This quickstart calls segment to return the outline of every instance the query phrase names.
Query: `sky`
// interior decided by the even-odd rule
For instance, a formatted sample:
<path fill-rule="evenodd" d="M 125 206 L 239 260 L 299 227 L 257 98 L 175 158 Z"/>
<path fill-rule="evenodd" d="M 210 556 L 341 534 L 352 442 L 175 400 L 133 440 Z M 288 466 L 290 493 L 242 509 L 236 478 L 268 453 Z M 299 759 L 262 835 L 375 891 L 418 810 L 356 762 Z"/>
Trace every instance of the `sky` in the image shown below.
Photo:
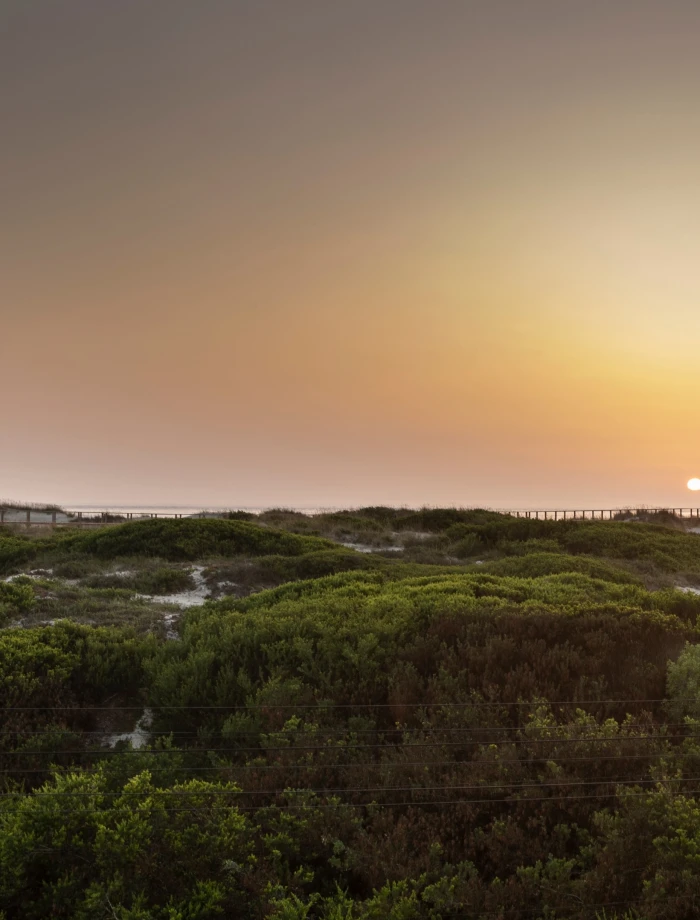
<path fill-rule="evenodd" d="M 698 0 L 65 0 L 0 0 L 0 498 L 79 504 L 338 507 L 377 504 L 488 506 L 513 509 L 691 505 L 686 480 L 700 475 L 700 57 Z"/>

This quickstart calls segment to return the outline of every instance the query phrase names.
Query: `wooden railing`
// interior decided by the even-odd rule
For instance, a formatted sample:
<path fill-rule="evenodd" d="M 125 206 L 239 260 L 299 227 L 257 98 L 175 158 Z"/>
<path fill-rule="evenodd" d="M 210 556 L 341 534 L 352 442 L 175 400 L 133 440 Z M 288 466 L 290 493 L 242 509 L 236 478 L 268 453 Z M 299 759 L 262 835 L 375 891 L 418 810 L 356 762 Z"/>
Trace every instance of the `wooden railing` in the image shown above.
<path fill-rule="evenodd" d="M 519 518 L 528 518 L 544 520 L 613 520 L 628 517 L 636 518 L 644 516 L 659 514 L 665 514 L 680 518 L 695 518 L 700 517 L 700 508 L 648 508 L 628 508 L 589 510 L 536 510 L 504 512 Z"/>
<path fill-rule="evenodd" d="M 193 514 L 166 512 L 144 513 L 140 512 L 90 511 L 67 511 L 6 508 L 0 507 L 0 525 L 26 527 L 96 527 L 136 520 L 154 519 L 181 519 L 201 517 L 225 517 L 231 512 L 202 512 Z M 509 514 L 517 518 L 560 521 L 609 520 L 621 520 L 659 514 L 665 514 L 684 519 L 700 519 L 700 508 L 641 508 L 596 509 L 558 509 L 502 510 L 502 514 Z M 12 514 L 12 519 L 8 519 L 8 514 Z"/>
<path fill-rule="evenodd" d="M 96 526 L 102 526 L 134 520 L 143 520 L 153 518 L 160 518 L 181 519 L 185 518 L 218 516 L 225 517 L 227 513 L 223 512 L 219 515 L 202 512 L 198 514 L 168 513 L 117 512 L 105 511 L 43 511 L 36 509 L 21 509 L 0 507 L 0 525 L 28 527 L 43 526 L 55 527 Z M 12 514 L 12 519 L 8 519 L 8 514 Z"/>

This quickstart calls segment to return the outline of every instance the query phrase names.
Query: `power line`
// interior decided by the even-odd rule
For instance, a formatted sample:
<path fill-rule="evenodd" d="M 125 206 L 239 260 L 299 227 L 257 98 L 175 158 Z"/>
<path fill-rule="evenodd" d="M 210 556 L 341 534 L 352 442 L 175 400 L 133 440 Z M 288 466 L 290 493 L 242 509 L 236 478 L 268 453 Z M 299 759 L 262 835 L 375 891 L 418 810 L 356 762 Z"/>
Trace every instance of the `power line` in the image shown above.
<path fill-rule="evenodd" d="M 321 762 L 289 764 L 279 762 L 271 764 L 221 764 L 217 766 L 198 767 L 184 766 L 163 768 L 173 772 L 219 772 L 223 770 L 292 770 L 296 769 L 315 770 L 346 769 L 391 769 L 413 767 L 496 767 L 506 764 L 520 765 L 543 764 L 554 763 L 557 767 L 563 764 L 591 762 L 630 760 L 650 760 L 666 756 L 672 752 L 662 751 L 642 754 L 608 755 L 570 758 L 506 758 L 492 761 L 486 760 L 458 761 L 365 761 L 326 764 Z M 51 765 L 43 769 L 19 769 L 0 770 L 0 775 L 29 774 L 45 774 L 52 769 Z M 77 764 L 65 767 L 54 765 L 62 770 L 81 768 L 85 765 Z M 175 749 L 161 752 L 177 755 L 183 753 Z M 131 753 L 128 751 L 117 751 L 113 753 Z"/>
<path fill-rule="evenodd" d="M 169 705 L 159 706 L 148 704 L 137 706 L 64 706 L 58 705 L 29 707 L 19 706 L 8 706 L 0 707 L 0 711 L 142 711 L 146 708 L 156 711 L 209 711 L 288 710 L 314 710 L 372 708 L 394 709 L 403 707 L 422 708 L 467 708 L 521 706 L 527 707 L 554 706 L 610 705 L 614 704 L 631 703 L 639 704 L 672 702 L 667 698 L 638 699 L 634 698 L 614 699 L 565 700 L 553 701 L 548 700 L 518 701 L 425 702 L 401 701 L 394 703 L 375 703 L 369 702 L 347 703 L 334 703 L 321 700 L 311 704 L 278 704 L 274 703 L 217 705 Z M 673 702 L 700 702 L 696 696 L 689 698 L 675 698 Z"/>
<path fill-rule="evenodd" d="M 505 732 L 523 732 L 530 728 L 531 724 L 516 726 L 492 726 L 461 728 L 435 727 L 406 728 L 398 726 L 368 729 L 330 729 L 314 728 L 311 732 L 305 727 L 290 729 L 285 728 L 262 730 L 237 730 L 233 733 L 237 736 L 256 737 L 263 735 L 300 735 L 308 737 L 322 736 L 341 737 L 349 735 L 385 734 L 421 734 L 436 733 L 467 734 Z M 90 730 L 63 728 L 35 730 L 19 729 L 0 729 L 0 735 L 27 735 L 38 736 L 42 735 L 53 736 L 61 734 L 86 736 L 90 735 L 101 736 L 116 734 L 105 730 Z M 160 731 L 156 732 L 148 731 L 149 735 L 156 737 L 182 736 L 187 737 L 200 737 L 201 729 L 193 730 Z M 635 725 L 625 724 L 625 729 L 653 729 L 684 728 L 685 722 L 645 725 Z M 567 723 L 555 723 L 544 727 L 554 729 L 570 727 Z M 130 734 L 126 731 L 121 734 Z"/>
<path fill-rule="evenodd" d="M 548 788 L 600 786 L 613 784 L 618 786 L 657 785 L 662 781 L 654 778 L 646 779 L 642 778 L 628 779 L 621 778 L 574 781 L 543 781 L 524 783 L 507 783 L 450 785 L 329 788 L 301 787 L 293 789 L 269 790 L 214 790 L 203 793 L 210 796 L 249 795 L 272 796 L 282 796 L 297 792 L 312 793 L 316 795 L 332 795 L 370 793 L 458 791 L 480 791 L 492 789 L 509 789 L 516 790 L 534 788 Z M 106 797 L 133 797 L 155 795 L 173 797 L 190 796 L 197 793 L 186 791 L 181 792 L 157 789 L 143 791 L 101 792 L 80 792 L 40 791 L 29 793 L 33 797 L 67 798 L 90 797 L 96 794 Z M 663 780 L 663 782 L 683 783 L 700 781 L 700 776 L 689 776 Z M 27 794 L 21 791 L 0 792 L 0 798 L 19 797 Z"/>
<path fill-rule="evenodd" d="M 636 904 L 632 901 L 597 902 L 586 902 L 577 896 L 563 891 L 560 896 L 564 898 L 574 898 L 581 903 L 571 904 L 567 907 L 554 907 L 549 899 L 544 899 L 544 904 L 536 908 L 505 907 L 497 909 L 483 909 L 476 906 L 472 908 L 472 913 L 464 913 L 460 914 L 440 912 L 440 918 L 454 920 L 479 920 L 487 916 L 510 916 L 519 917 L 523 915 L 542 914 L 544 910 L 556 911 L 556 916 L 560 918 L 562 910 L 568 910 L 579 915 L 582 911 L 589 912 L 602 908 L 615 907 L 623 907 L 634 910 L 652 904 L 662 903 L 669 904 L 670 897 L 659 898 L 646 898 Z M 673 895 L 673 899 L 687 900 L 691 899 L 694 906 L 696 896 L 692 894 Z"/>
<path fill-rule="evenodd" d="M 674 894 L 661 897 L 647 897 L 635 905 L 632 900 L 624 900 L 604 902 L 586 902 L 581 898 L 563 890 L 559 895 L 563 898 L 573 898 L 579 903 L 570 905 L 569 910 L 579 912 L 583 910 L 588 911 L 601 908 L 624 906 L 633 909 L 651 904 L 663 903 L 667 904 L 672 900 L 691 901 L 694 905 L 697 896 L 693 893 Z M 520 915 L 525 914 L 542 913 L 544 909 L 556 910 L 558 915 L 563 908 L 553 908 L 550 902 L 535 908 L 526 908 L 516 907 L 512 908 L 484 909 L 476 906 L 472 909 L 479 913 L 444 913 L 440 910 L 440 915 L 443 920 L 479 920 L 484 916 Z M 557 894 L 555 889 L 548 894 Z"/>
<path fill-rule="evenodd" d="M 319 809 L 324 810 L 343 808 L 385 808 L 406 806 L 411 807 L 427 806 L 440 807 L 464 805 L 522 804 L 526 805 L 535 802 L 549 802 L 554 805 L 564 801 L 600 800 L 618 797 L 616 792 L 576 795 L 544 796 L 531 796 L 524 798 L 497 798 L 411 801 L 406 800 L 394 802 L 338 802 L 331 804 L 320 803 L 296 805 L 253 805 L 249 806 L 234 804 L 226 806 L 212 804 L 208 806 L 210 810 L 228 810 L 233 807 L 240 811 L 260 811 L 270 809 L 281 811 Z M 179 806 L 160 809 L 164 811 L 176 811 L 197 812 L 202 808 Z M 640 792 L 624 792 L 625 797 L 645 797 L 651 795 L 653 789 Z M 195 797 L 212 795 L 208 792 L 194 791 L 186 794 Z M 34 794 L 26 794 L 23 799 L 15 800 L 22 804 L 34 799 Z M 73 815 L 76 811 L 67 809 L 63 811 L 55 811 L 51 814 Z M 700 789 L 683 790 L 684 796 L 697 794 Z M 82 812 L 104 813 L 104 809 L 81 809 Z M 96 791 L 88 795 L 98 798 L 105 794 Z M 150 794 L 155 800 L 158 790 L 151 790 Z M 231 795 L 241 795 L 232 791 Z"/>
<path fill-rule="evenodd" d="M 411 748 L 460 747 L 471 744 L 493 747 L 508 745 L 563 744 L 609 743 L 658 741 L 663 742 L 700 738 L 699 733 L 685 735 L 664 735 L 644 737 L 629 736 L 603 737 L 553 738 L 536 738 L 497 740 L 482 743 L 478 741 L 431 741 L 396 744 L 378 742 L 354 744 L 343 747 L 337 747 L 330 745 L 270 746 L 254 747 L 165 749 L 143 748 L 135 750 L 100 750 L 32 751 L 12 750 L 0 751 L 0 756 L 32 756 L 45 754 L 78 755 L 105 755 L 139 753 L 150 753 L 154 754 L 179 752 L 183 754 L 204 753 L 229 753 L 238 754 L 247 753 L 284 752 L 289 753 L 345 750 L 349 752 L 360 750 L 403 750 Z"/>

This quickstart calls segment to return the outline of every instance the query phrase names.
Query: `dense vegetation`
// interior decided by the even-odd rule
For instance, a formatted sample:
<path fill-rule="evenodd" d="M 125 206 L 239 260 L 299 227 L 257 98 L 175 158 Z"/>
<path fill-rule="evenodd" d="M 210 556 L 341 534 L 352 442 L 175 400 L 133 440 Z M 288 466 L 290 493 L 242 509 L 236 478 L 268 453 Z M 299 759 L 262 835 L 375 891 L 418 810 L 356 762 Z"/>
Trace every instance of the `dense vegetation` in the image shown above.
<path fill-rule="evenodd" d="M 700 894 L 700 595 L 684 590 L 700 580 L 700 537 L 670 524 L 532 521 L 482 511 L 372 508 L 311 517 L 278 510 L 251 520 L 148 521 L 40 537 L 0 532 L 0 633 L 0 911 L 5 920 L 51 917 L 186 920 L 218 917 L 428 920 L 455 918 L 695 918 Z M 211 600 L 175 614 L 166 595 L 204 587 Z"/>

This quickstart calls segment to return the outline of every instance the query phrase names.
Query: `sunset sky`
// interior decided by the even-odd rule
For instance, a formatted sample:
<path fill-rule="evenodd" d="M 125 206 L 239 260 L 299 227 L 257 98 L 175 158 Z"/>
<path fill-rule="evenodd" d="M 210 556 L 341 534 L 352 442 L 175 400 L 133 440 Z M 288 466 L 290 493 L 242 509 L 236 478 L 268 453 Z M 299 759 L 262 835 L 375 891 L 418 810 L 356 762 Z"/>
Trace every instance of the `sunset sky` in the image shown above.
<path fill-rule="evenodd" d="M 521 508 L 692 504 L 685 482 L 700 469 L 700 2 L 689 0 L 0 0 L 0 498 L 77 503 L 227 506 L 401 504 L 447 504 Z"/>

